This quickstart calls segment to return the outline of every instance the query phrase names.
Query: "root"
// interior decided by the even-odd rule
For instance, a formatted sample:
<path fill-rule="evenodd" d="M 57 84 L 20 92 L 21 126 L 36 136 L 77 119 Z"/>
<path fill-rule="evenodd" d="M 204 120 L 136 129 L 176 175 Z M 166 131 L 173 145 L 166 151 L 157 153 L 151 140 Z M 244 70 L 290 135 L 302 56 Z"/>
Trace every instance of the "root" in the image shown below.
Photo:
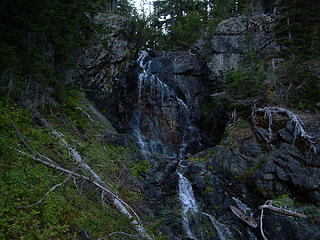
<path fill-rule="evenodd" d="M 298 136 L 306 140 L 309 144 L 312 149 L 315 153 L 317 152 L 317 148 L 314 144 L 314 137 L 307 133 L 306 129 L 305 131 L 305 126 L 303 122 L 297 115 L 290 111 L 286 109 L 278 107 L 263 107 L 265 108 L 260 108 L 256 109 L 254 108 L 252 116 L 253 116 L 253 121 L 256 122 L 255 115 L 256 112 L 260 112 L 264 113 L 265 118 L 269 119 L 268 120 L 268 125 L 269 137 L 268 142 L 270 143 L 271 142 L 272 134 L 272 118 L 273 114 L 281 113 L 287 115 L 287 116 L 292 123 L 293 123 L 295 127 L 294 132 L 294 137 L 293 146 Z"/>

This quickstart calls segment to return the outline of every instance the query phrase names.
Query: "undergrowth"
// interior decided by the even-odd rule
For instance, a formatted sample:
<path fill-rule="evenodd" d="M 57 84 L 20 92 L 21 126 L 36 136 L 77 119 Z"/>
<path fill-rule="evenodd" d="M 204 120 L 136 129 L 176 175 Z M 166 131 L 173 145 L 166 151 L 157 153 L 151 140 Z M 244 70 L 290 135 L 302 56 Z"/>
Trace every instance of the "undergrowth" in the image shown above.
<path fill-rule="evenodd" d="M 19 155 L 17 149 L 31 154 L 30 150 L 45 155 L 65 168 L 76 170 L 77 166 L 70 157 L 67 151 L 51 133 L 48 129 L 39 125 L 29 112 L 8 99 L 0 98 L 0 235 L 0 239 L 78 239 L 85 235 L 89 236 L 93 239 L 101 238 L 113 232 L 124 232 L 130 234 L 136 234 L 129 220 L 109 205 L 107 198 L 102 205 L 101 194 L 92 185 L 79 179 L 70 178 L 67 182 L 48 194 L 40 204 L 29 207 L 40 199 L 55 185 L 64 181 L 68 177 L 55 170 L 36 162 L 30 157 Z M 130 149 L 119 146 L 106 145 L 102 141 L 102 135 L 106 130 L 113 131 L 113 129 L 107 129 L 103 119 L 93 113 L 88 102 L 81 93 L 75 92 L 72 98 L 59 108 L 47 110 L 42 112 L 54 129 L 62 133 L 65 137 L 87 161 L 90 166 L 109 184 L 111 189 L 118 194 L 127 202 L 143 217 L 142 197 L 134 183 L 135 182 L 129 173 Z M 107 239 L 129 239 L 130 237 L 123 235 L 113 235 Z M 29 147 L 20 140 L 19 134 L 23 137 Z"/>

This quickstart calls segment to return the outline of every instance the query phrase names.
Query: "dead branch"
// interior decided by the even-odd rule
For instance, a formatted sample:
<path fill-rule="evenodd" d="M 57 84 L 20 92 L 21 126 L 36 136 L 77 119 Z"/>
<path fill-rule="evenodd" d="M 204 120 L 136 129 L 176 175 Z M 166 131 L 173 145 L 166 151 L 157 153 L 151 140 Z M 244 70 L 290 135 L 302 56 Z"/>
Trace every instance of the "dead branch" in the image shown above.
<path fill-rule="evenodd" d="M 46 197 L 57 188 L 61 186 L 69 180 L 71 176 L 71 173 L 64 181 L 58 184 L 57 184 L 48 190 L 42 198 L 36 202 L 32 204 L 31 205 L 18 207 L 19 208 L 28 209 L 26 208 L 31 208 L 40 204 L 41 204 Z"/>
<path fill-rule="evenodd" d="M 226 95 L 226 93 L 224 90 L 223 92 L 212 94 L 211 93 L 210 97 L 218 97 Z"/>
<path fill-rule="evenodd" d="M 56 163 L 47 157 L 43 155 L 34 156 L 18 149 L 15 149 L 17 152 L 24 156 L 30 157 L 34 159 L 34 160 L 47 166 L 53 168 L 62 172 L 65 174 L 69 174 L 75 177 L 81 178 L 88 181 L 91 181 L 90 178 L 89 178 L 85 176 L 74 172 L 70 170 L 64 168 L 60 166 Z M 41 157 L 46 159 L 46 160 L 43 160 L 39 158 Z M 48 159 L 50 161 L 46 161 Z"/>
<path fill-rule="evenodd" d="M 83 198 L 83 196 L 80 189 L 79 189 L 78 185 L 76 181 L 76 179 L 77 178 L 73 177 L 73 182 L 79 195 Z"/>
<path fill-rule="evenodd" d="M 226 129 L 231 129 L 233 127 L 242 120 L 241 117 L 237 118 L 237 113 L 235 108 L 231 115 L 231 119 L 229 120 L 227 124 Z"/>
<path fill-rule="evenodd" d="M 79 174 L 67 169 L 61 167 L 50 162 L 48 162 L 39 158 L 40 157 L 33 156 L 20 150 L 16 149 L 22 155 L 31 157 L 35 160 L 46 165 L 47 166 L 71 175 L 77 177 L 81 178 L 90 182 L 96 186 L 102 191 L 104 191 L 110 194 L 111 194 L 111 196 L 109 195 L 110 200 L 119 211 L 130 219 L 132 219 L 131 223 L 135 228 L 141 237 L 149 240 L 153 240 L 149 235 L 144 228 L 137 220 L 133 219 L 133 217 L 131 213 L 126 209 L 125 205 L 122 200 L 118 200 L 118 197 L 113 194 L 113 193 L 109 191 L 109 189 L 97 182 L 83 175 Z"/>
<path fill-rule="evenodd" d="M 307 218 L 307 216 L 303 214 L 299 213 L 298 213 L 294 211 L 289 210 L 274 206 L 271 204 L 267 204 L 269 205 L 264 204 L 264 205 L 259 206 L 259 209 L 267 209 L 271 210 L 280 214 L 291 216 L 305 218 Z"/>
<path fill-rule="evenodd" d="M 63 135 L 58 132 L 54 129 L 50 127 L 49 123 L 36 111 L 34 113 L 42 123 L 45 126 L 49 128 L 54 136 L 58 138 L 69 151 L 77 164 L 83 170 L 90 176 L 89 181 L 106 193 L 108 193 L 108 197 L 117 209 L 128 218 L 131 219 L 131 223 L 135 228 L 139 235 L 143 238 L 150 240 L 153 240 L 146 231 L 142 225 L 138 216 L 134 210 L 125 202 L 106 187 L 106 184 L 100 177 L 86 162 L 81 156 L 63 137 Z M 127 210 L 129 209 L 132 213 L 132 214 Z"/>
<path fill-rule="evenodd" d="M 265 235 L 263 229 L 263 217 L 264 209 L 261 209 L 260 222 L 260 228 L 261 234 L 264 240 L 268 240 Z M 266 201 L 265 205 L 266 205 L 270 202 L 268 201 L 270 200 Z"/>
<path fill-rule="evenodd" d="M 253 228 L 257 228 L 258 226 L 258 225 L 257 221 L 253 218 L 248 216 L 240 209 L 232 205 L 229 206 L 232 211 L 235 215 L 237 217 L 243 221 L 251 227 Z"/>
<path fill-rule="evenodd" d="M 79 107 L 74 108 L 77 109 L 84 113 L 90 120 L 92 123 L 93 120 L 89 114 L 81 108 Z"/>

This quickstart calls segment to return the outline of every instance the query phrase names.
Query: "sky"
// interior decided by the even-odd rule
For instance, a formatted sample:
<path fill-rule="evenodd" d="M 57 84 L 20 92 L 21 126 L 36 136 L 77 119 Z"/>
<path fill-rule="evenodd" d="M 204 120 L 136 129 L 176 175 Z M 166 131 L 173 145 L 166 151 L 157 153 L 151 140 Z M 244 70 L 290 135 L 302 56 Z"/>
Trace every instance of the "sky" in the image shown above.
<path fill-rule="evenodd" d="M 142 13 L 142 4 L 144 1 L 145 5 L 145 12 L 148 14 L 150 14 L 150 11 L 152 11 L 152 6 L 150 9 L 150 3 L 154 2 L 152 1 L 154 0 L 130 0 L 133 2 L 139 13 Z"/>

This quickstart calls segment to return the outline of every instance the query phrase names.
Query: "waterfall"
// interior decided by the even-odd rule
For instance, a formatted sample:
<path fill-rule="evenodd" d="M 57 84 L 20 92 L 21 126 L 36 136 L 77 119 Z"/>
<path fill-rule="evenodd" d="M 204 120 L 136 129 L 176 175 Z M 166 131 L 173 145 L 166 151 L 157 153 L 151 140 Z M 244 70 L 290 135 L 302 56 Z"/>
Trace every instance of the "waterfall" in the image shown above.
<path fill-rule="evenodd" d="M 147 51 L 140 51 L 137 61 L 142 70 L 138 77 L 137 88 L 137 102 L 131 122 L 131 126 L 133 130 L 133 134 L 144 156 L 149 157 L 160 153 L 166 155 L 166 157 L 174 157 L 183 160 L 188 151 L 188 147 L 191 141 L 196 142 L 200 145 L 200 135 L 198 129 L 192 124 L 190 108 L 187 103 L 183 101 L 169 85 L 150 71 L 152 64 L 152 60 Z M 188 180 L 181 172 L 177 171 L 179 178 L 179 191 L 178 193 L 182 208 L 182 217 L 183 227 L 188 237 L 195 240 L 197 239 L 195 235 L 190 228 L 190 217 L 194 216 L 199 212 L 193 191 L 192 186 Z M 174 125 L 178 126 L 177 131 L 179 131 L 179 147 L 172 152 L 161 138 L 161 131 L 165 127 L 157 123 L 157 119 L 153 119 L 154 115 L 149 116 L 150 109 L 158 111 L 156 117 L 163 116 Z M 152 129 L 152 136 L 149 136 L 143 127 L 146 125 Z"/>
<path fill-rule="evenodd" d="M 225 240 L 234 239 L 232 232 L 229 229 L 226 225 L 222 224 L 215 219 L 212 215 L 206 213 L 202 213 L 204 215 L 208 217 L 211 221 L 217 232 L 218 236 L 220 240 Z"/>
<path fill-rule="evenodd" d="M 177 157 L 182 158 L 186 155 L 186 150 L 189 145 L 190 140 L 200 143 L 200 135 L 198 129 L 192 124 L 191 117 L 191 111 L 188 106 L 176 93 L 170 86 L 150 71 L 152 60 L 147 51 L 140 51 L 137 61 L 142 70 L 138 77 L 137 86 L 137 101 L 131 122 L 132 131 L 142 152 L 145 156 L 163 154 L 169 157 Z M 162 132 L 164 126 L 159 122 L 157 122 L 161 117 L 167 120 L 169 128 L 176 129 L 180 139 L 179 147 L 173 151 L 164 141 Z M 145 129 L 141 128 L 144 126 L 148 126 L 152 131 L 152 136 L 145 134 Z M 150 113 L 150 109 L 156 112 L 156 117 L 147 115 Z"/>
<path fill-rule="evenodd" d="M 191 232 L 189 220 L 189 216 L 194 214 L 198 212 L 198 208 L 194 195 L 193 191 L 192 186 L 188 180 L 180 173 L 178 173 L 179 177 L 179 198 L 181 202 L 182 206 L 183 220 L 183 225 L 184 229 L 186 232 L 187 236 L 191 239 L 196 239 L 195 235 Z"/>
<path fill-rule="evenodd" d="M 194 233 L 191 231 L 190 226 L 190 217 L 195 216 L 199 211 L 197 203 L 195 199 L 191 183 L 188 180 L 188 179 L 178 172 L 179 178 L 179 198 L 181 202 L 182 206 L 183 227 L 188 237 L 195 240 L 197 239 Z M 221 240 L 229 240 L 234 239 L 233 235 L 229 228 L 225 225 L 217 221 L 212 215 L 202 212 L 202 214 L 208 217 L 216 230 L 219 238 Z"/>

